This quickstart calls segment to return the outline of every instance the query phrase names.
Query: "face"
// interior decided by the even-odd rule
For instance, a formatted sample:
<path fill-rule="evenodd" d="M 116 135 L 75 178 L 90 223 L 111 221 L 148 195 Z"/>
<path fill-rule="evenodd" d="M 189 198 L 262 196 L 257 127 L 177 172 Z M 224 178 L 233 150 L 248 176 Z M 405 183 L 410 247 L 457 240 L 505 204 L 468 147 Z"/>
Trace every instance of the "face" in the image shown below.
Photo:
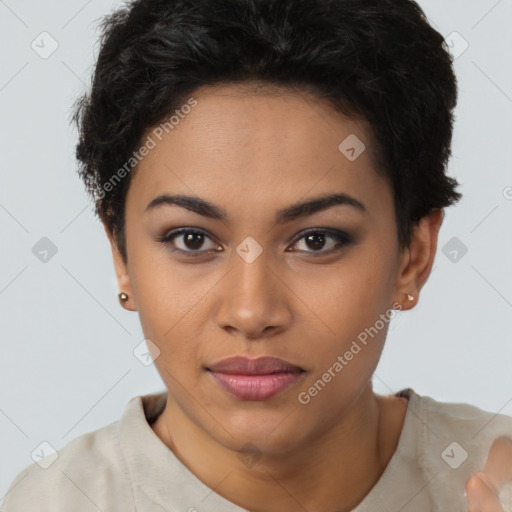
<path fill-rule="evenodd" d="M 366 126 L 362 120 L 347 119 L 311 96 L 282 91 L 274 94 L 252 94 L 228 85 L 201 88 L 193 96 L 197 103 L 162 137 L 139 164 L 126 197 L 126 238 L 128 265 L 115 261 L 121 290 L 130 293 L 130 308 L 138 311 L 144 334 L 160 351 L 154 362 L 169 392 L 168 407 L 173 407 L 223 446 L 236 449 L 250 440 L 263 452 L 281 453 L 306 443 L 341 420 L 368 385 L 381 354 L 394 301 L 403 301 L 403 289 L 414 290 L 416 284 L 405 281 L 404 272 L 407 254 L 399 252 L 392 189 L 376 171 Z M 231 356 L 272 356 L 284 360 L 302 369 L 270 396 L 261 395 L 277 384 L 266 380 L 252 397 L 241 397 L 226 389 L 208 368 Z M 355 136 L 367 146 L 360 155 L 339 151 L 341 141 Z M 300 209 L 299 204 L 336 194 L 339 198 L 327 207 L 318 202 Z M 191 196 L 180 205 L 159 196 Z M 204 200 L 215 207 L 208 209 L 200 202 Z"/>

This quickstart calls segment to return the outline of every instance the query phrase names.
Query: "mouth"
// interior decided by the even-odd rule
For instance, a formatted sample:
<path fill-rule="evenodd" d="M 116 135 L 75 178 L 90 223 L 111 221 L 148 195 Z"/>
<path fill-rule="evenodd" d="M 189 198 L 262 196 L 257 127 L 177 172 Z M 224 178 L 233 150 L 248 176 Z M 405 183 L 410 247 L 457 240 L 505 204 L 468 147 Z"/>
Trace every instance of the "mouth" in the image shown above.
<path fill-rule="evenodd" d="M 300 367 L 282 359 L 268 356 L 261 357 L 254 359 L 241 356 L 236 356 L 225 359 L 213 364 L 206 368 L 207 370 L 218 373 L 225 373 L 243 375 L 266 375 L 276 373 L 298 373 L 306 371 Z"/>
<path fill-rule="evenodd" d="M 284 391 L 301 379 L 306 372 L 303 368 L 281 359 L 267 356 L 254 359 L 239 356 L 226 359 L 205 368 L 223 389 L 241 400 L 251 400 L 256 401 L 268 399 Z"/>

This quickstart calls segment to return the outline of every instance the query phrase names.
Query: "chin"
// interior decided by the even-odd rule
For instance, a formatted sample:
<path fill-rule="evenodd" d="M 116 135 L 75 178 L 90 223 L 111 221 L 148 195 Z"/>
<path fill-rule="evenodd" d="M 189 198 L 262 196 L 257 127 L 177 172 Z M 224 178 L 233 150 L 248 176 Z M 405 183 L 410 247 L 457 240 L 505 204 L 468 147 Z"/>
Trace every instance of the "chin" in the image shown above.
<path fill-rule="evenodd" d="M 256 411 L 252 414 L 239 415 L 235 418 L 222 422 L 225 429 L 220 429 L 222 439 L 216 439 L 220 444 L 234 451 L 243 451 L 245 446 L 249 451 L 253 450 L 270 455 L 278 455 L 290 452 L 295 449 L 306 440 L 305 426 L 303 422 L 298 423 L 296 418 L 291 422 L 285 419 L 289 413 L 279 414 L 273 414 L 266 419 L 264 412 Z"/>

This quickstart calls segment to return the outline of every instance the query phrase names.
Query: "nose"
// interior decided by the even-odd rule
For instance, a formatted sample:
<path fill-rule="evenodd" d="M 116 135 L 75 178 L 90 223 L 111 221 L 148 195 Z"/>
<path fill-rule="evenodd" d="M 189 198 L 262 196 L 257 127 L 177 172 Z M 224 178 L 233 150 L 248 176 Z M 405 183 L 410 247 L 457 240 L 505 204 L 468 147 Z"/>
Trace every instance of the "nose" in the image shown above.
<path fill-rule="evenodd" d="M 249 340 L 256 340 L 275 335 L 285 330 L 289 326 L 292 316 L 289 302 L 287 298 L 291 293 L 281 278 L 277 276 L 278 270 L 271 268 L 264 251 L 259 257 L 249 263 L 234 252 L 231 271 L 222 279 L 217 290 L 217 297 L 218 305 L 216 315 L 217 325 L 232 335 L 237 335 Z"/>

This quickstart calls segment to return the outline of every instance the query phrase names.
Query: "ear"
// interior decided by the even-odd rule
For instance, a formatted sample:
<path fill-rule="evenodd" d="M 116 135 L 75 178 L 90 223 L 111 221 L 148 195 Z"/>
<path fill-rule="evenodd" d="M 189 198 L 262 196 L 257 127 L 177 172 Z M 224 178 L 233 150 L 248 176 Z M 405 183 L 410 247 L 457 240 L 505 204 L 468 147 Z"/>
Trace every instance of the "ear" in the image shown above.
<path fill-rule="evenodd" d="M 136 311 L 137 309 L 136 303 L 127 266 L 120 253 L 116 242 L 112 233 L 104 222 L 103 225 L 111 247 L 115 272 L 119 291 L 119 293 L 123 292 L 128 295 L 128 300 L 122 303 L 122 307 L 131 311 Z"/>
<path fill-rule="evenodd" d="M 416 303 L 419 297 L 419 292 L 429 277 L 433 263 L 436 254 L 439 230 L 444 217 L 444 211 L 441 209 L 437 209 L 424 216 L 414 227 L 410 245 L 403 251 L 397 278 L 394 300 L 402 305 L 403 310 L 411 309 Z M 414 296 L 414 300 L 408 300 L 407 295 Z"/>

